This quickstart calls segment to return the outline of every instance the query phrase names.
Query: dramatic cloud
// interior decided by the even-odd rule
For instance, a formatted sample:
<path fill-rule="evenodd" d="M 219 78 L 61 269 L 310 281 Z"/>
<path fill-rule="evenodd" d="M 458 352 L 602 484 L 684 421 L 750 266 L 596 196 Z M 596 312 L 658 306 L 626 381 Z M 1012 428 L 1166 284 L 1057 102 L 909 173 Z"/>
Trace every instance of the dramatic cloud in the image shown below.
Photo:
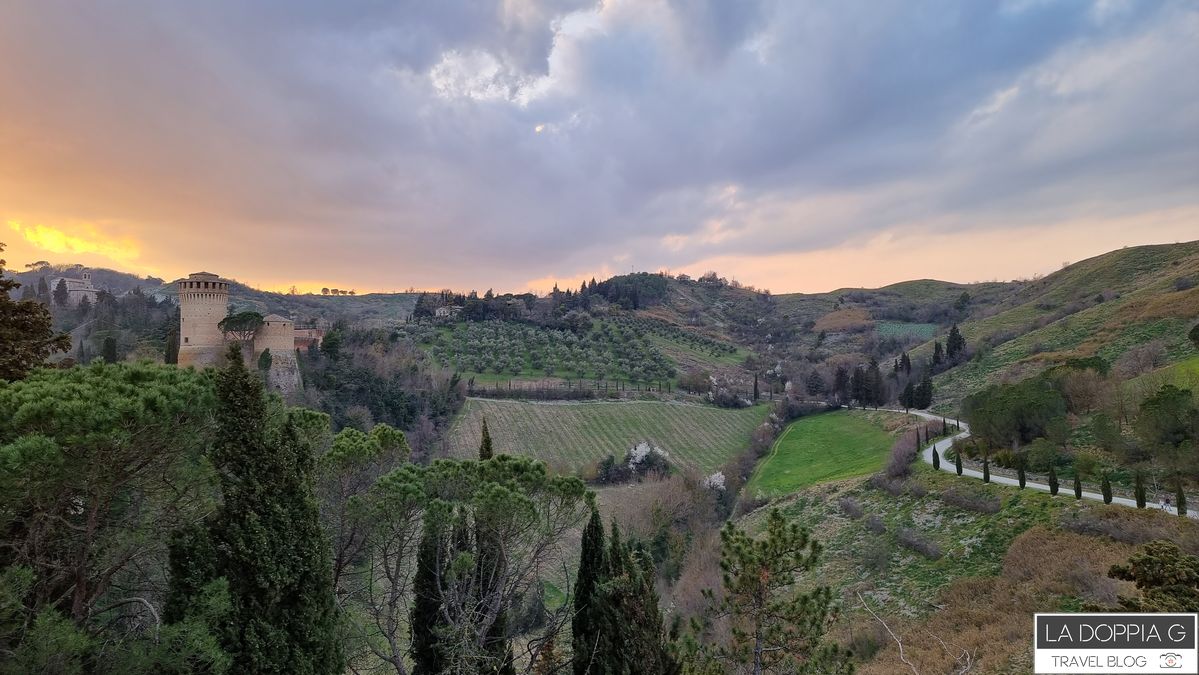
<path fill-rule="evenodd" d="M 11 261 L 50 259 L 109 265 L 169 276 L 204 268 L 277 289 L 295 282 L 373 290 L 444 286 L 519 290 L 637 268 L 701 272 L 707 267 L 780 292 L 931 276 L 963 280 L 1030 273 L 1115 246 L 1194 237 L 1199 186 L 1199 8 L 1188 2 L 785 2 L 778 0 L 583 0 L 293 1 L 272 3 L 135 1 L 88 3 L 47 0 L 0 5 L 0 216 Z M 895 264 L 891 256 L 927 251 L 922 270 Z"/>

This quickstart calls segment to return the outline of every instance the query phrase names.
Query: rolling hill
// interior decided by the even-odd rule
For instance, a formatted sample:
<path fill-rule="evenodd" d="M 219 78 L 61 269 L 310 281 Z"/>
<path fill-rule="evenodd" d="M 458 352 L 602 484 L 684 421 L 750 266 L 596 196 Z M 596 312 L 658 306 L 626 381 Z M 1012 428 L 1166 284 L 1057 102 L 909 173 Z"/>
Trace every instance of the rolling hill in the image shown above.
<path fill-rule="evenodd" d="M 1194 356 L 1195 352 L 1185 336 L 1199 313 L 1199 242 L 1126 248 L 1085 260 L 1023 286 L 991 311 L 975 315 L 959 325 L 965 337 L 977 352 L 972 359 L 935 377 L 940 406 L 952 405 L 969 392 L 1002 379 L 1022 377 L 1069 358 L 1095 356 L 1114 362 L 1133 347 L 1160 340 L 1162 357 L 1168 364 Z M 932 350 L 931 341 L 912 351 L 915 358 L 928 358 Z"/>

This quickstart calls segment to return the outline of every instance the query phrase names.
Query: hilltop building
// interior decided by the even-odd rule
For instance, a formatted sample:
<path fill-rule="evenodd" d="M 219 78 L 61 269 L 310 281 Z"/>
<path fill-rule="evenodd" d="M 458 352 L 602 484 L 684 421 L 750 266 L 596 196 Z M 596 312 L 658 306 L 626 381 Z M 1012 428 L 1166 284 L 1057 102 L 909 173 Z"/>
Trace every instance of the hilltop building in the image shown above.
<path fill-rule="evenodd" d="M 209 272 L 198 272 L 176 281 L 180 311 L 180 337 L 178 365 L 182 367 L 193 366 L 200 368 L 216 366 L 221 363 L 232 341 L 227 338 L 218 325 L 228 314 L 228 297 L 229 281 Z M 266 375 L 268 386 L 285 394 L 297 391 L 301 388 L 300 373 L 295 352 L 297 336 L 292 319 L 275 314 L 265 317 L 251 339 L 242 343 L 243 357 L 250 367 L 256 367 L 263 352 L 270 350 L 271 365 Z"/>
<path fill-rule="evenodd" d="M 100 289 L 94 287 L 90 271 L 82 271 L 80 278 L 59 277 L 48 281 L 48 287 L 52 294 L 57 289 L 60 282 L 64 283 L 68 296 L 68 306 L 77 307 L 86 298 L 90 303 L 95 304 Z"/>

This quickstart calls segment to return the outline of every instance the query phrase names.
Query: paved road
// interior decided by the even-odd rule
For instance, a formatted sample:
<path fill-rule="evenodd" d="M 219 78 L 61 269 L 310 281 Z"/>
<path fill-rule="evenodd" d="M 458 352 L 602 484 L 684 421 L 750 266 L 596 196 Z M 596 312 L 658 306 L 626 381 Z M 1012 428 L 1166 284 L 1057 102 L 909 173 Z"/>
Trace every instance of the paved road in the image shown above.
<path fill-rule="evenodd" d="M 964 422 L 958 421 L 962 431 L 954 436 L 939 441 L 923 449 L 921 455 L 924 462 L 932 465 L 934 452 L 941 453 L 940 470 L 956 474 L 956 468 L 953 462 L 946 459 L 943 453 L 951 447 L 955 439 L 964 439 L 970 436 L 969 426 Z M 1019 485 L 1017 479 L 992 474 L 991 483 L 1015 486 Z M 1114 497 L 1112 503 L 1135 508 L 1136 504 L 1135 500 L 1121 497 Z M 1035 482 L 1026 480 L 1026 488 L 1049 492 L 1049 485 Z M 920 411 L 913 410 L 907 412 L 929 420 L 941 420 L 943 417 Z M 1103 495 L 1094 492 L 1082 491 L 1082 498 L 1103 502 Z M 964 468 L 962 475 L 982 480 L 983 476 L 980 471 Z M 1073 497 L 1072 486 L 1066 485 L 1058 494 Z M 1146 509 L 1160 509 L 1160 505 L 1149 503 Z M 1199 516 L 1194 510 L 1189 510 L 1188 517 L 1195 518 Z M 1176 514 L 1176 509 L 1172 506 L 1165 508 L 1168 513 Z M 894 412 L 905 412 L 899 409 Z"/>

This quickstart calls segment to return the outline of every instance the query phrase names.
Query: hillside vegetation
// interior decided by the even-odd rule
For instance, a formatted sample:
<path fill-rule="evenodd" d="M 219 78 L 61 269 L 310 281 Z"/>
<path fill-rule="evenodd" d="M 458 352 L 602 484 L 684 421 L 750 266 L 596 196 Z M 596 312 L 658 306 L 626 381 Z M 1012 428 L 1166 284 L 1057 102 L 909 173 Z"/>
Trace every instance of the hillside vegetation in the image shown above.
<path fill-rule="evenodd" d="M 1114 363 L 1135 346 L 1151 343 L 1160 344 L 1161 358 L 1170 363 L 1195 354 L 1185 335 L 1199 312 L 1199 242 L 1180 244 L 1126 248 L 1076 263 L 1025 286 L 1000 305 L 995 313 L 961 322 L 960 329 L 976 352 L 974 358 L 936 377 L 940 403 L 953 404 L 972 391 L 1005 378 L 1022 376 L 1073 357 L 1099 356 Z M 913 358 L 927 358 L 931 353 L 931 342 L 914 351 Z"/>
<path fill-rule="evenodd" d="M 698 405 L 652 401 L 570 403 L 536 403 L 471 398 L 446 436 L 450 456 L 460 458 L 476 457 L 481 440 L 482 421 L 486 418 L 496 452 L 528 456 L 546 461 L 550 466 L 563 471 L 577 471 L 593 466 L 610 454 L 619 460 L 637 444 L 644 441 L 667 452 L 671 463 L 679 467 L 710 473 L 748 446 L 751 433 L 765 418 L 768 407 L 764 405 L 738 410 L 728 410 Z"/>

